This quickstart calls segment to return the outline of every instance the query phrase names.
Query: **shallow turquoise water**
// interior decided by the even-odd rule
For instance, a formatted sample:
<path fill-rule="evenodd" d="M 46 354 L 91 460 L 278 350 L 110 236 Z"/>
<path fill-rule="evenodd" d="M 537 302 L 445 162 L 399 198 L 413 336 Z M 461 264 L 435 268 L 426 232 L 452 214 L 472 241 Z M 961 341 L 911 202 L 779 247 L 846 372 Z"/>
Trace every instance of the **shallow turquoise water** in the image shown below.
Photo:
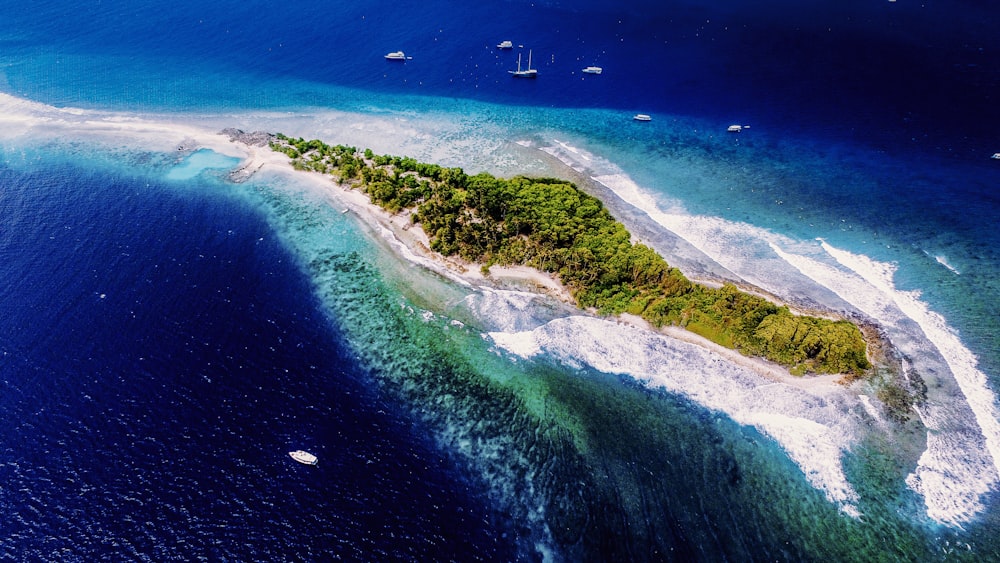
<path fill-rule="evenodd" d="M 194 152 L 187 156 L 166 174 L 165 179 L 179 181 L 193 179 L 206 170 L 231 170 L 239 164 L 240 159 L 218 154 L 210 150 L 202 149 Z"/>

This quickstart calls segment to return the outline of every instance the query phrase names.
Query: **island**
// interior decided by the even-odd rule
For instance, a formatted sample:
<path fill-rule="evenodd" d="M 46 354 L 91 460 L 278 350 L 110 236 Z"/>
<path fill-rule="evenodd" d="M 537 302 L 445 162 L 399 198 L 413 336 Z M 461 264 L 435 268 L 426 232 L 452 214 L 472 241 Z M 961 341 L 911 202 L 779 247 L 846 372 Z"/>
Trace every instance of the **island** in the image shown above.
<path fill-rule="evenodd" d="M 519 176 L 504 180 L 485 173 L 469 176 L 462 169 L 418 162 L 408 157 L 376 155 L 372 151 L 275 134 L 269 142 L 270 149 L 290 156 L 294 168 L 327 174 L 347 188 L 362 190 L 371 202 L 394 214 L 404 213 L 427 234 L 432 252 L 477 264 L 487 277 L 492 266 L 525 266 L 550 274 L 566 288 L 578 307 L 608 316 L 628 314 L 638 316 L 657 328 L 673 324 L 748 356 L 765 358 L 788 368 L 791 374 L 842 374 L 848 383 L 872 369 L 865 338 L 857 325 L 848 320 L 802 314 L 726 283 L 716 287 L 692 282 L 646 245 L 634 241 L 624 226 L 613 218 L 600 201 L 566 180 Z"/>

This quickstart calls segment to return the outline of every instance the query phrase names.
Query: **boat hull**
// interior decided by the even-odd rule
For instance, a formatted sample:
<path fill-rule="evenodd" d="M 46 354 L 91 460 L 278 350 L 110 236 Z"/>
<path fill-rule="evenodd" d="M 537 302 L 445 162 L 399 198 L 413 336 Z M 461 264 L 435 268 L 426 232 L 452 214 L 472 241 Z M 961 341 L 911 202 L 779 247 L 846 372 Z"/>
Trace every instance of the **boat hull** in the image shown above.
<path fill-rule="evenodd" d="M 316 465 L 318 462 L 318 458 L 314 455 L 308 452 L 301 450 L 297 450 L 295 451 L 289 452 L 289 456 L 294 460 L 302 464 L 309 465 Z"/>
<path fill-rule="evenodd" d="M 537 74 L 537 70 L 531 68 L 531 52 L 529 49 L 528 65 L 526 70 L 522 70 L 521 65 L 521 56 L 518 55 L 517 70 L 511 71 L 507 71 L 515 78 L 536 78 Z"/>

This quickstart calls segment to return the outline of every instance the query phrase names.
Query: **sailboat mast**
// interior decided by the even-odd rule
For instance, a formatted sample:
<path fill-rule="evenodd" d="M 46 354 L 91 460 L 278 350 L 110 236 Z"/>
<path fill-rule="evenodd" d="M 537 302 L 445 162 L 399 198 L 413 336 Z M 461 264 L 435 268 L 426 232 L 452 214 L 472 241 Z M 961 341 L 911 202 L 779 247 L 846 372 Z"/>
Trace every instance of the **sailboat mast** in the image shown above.
<path fill-rule="evenodd" d="M 518 54 L 517 70 L 513 71 L 507 71 L 516 78 L 535 78 L 537 74 L 536 71 L 531 68 L 531 59 L 532 53 L 529 49 L 529 57 L 527 69 L 522 70 L 521 62 L 522 58 L 522 53 Z"/>

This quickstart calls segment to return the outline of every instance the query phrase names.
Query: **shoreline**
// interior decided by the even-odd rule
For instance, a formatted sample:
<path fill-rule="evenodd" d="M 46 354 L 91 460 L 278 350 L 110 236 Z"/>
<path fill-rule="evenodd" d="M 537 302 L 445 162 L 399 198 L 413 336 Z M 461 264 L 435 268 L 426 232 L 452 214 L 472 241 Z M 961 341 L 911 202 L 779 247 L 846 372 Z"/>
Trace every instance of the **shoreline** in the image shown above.
<path fill-rule="evenodd" d="M 329 175 L 293 168 L 288 156 L 271 150 L 266 144 L 262 146 L 244 142 L 230 133 L 231 142 L 246 151 L 246 157 L 233 172 L 241 182 L 267 167 L 282 173 L 305 179 L 319 188 L 331 203 L 343 208 L 343 212 L 353 212 L 370 227 L 382 231 L 384 237 L 389 237 L 414 257 L 416 262 L 444 276 L 471 287 L 488 287 L 496 289 L 524 290 L 544 295 L 572 306 L 582 315 L 611 320 L 662 335 L 707 349 L 729 362 L 749 370 L 773 382 L 785 384 L 813 393 L 824 394 L 840 390 L 849 390 L 850 384 L 843 379 L 843 374 L 813 374 L 805 376 L 793 376 L 787 368 L 763 358 L 746 356 L 736 350 L 727 348 L 678 326 L 666 326 L 658 329 L 639 316 L 624 314 L 613 317 L 603 317 L 592 311 L 579 308 L 568 289 L 551 274 L 523 266 L 492 266 L 484 276 L 481 264 L 468 262 L 459 258 L 443 256 L 431 250 L 429 238 L 420 227 L 411 222 L 409 211 L 392 214 L 371 202 L 366 194 L 348 184 L 340 185 Z M 759 295 L 779 305 L 787 306 L 796 314 L 820 314 L 829 318 L 843 318 L 830 311 L 817 311 L 784 301 L 758 288 L 727 278 L 718 279 L 700 277 L 691 278 L 693 282 L 706 285 L 733 283 L 742 290 Z M 611 190 L 594 190 L 596 182 L 577 173 L 570 180 L 575 183 L 582 180 L 594 191 Z M 866 337 L 877 332 L 865 331 Z M 883 349 L 884 342 L 876 348 Z"/>

